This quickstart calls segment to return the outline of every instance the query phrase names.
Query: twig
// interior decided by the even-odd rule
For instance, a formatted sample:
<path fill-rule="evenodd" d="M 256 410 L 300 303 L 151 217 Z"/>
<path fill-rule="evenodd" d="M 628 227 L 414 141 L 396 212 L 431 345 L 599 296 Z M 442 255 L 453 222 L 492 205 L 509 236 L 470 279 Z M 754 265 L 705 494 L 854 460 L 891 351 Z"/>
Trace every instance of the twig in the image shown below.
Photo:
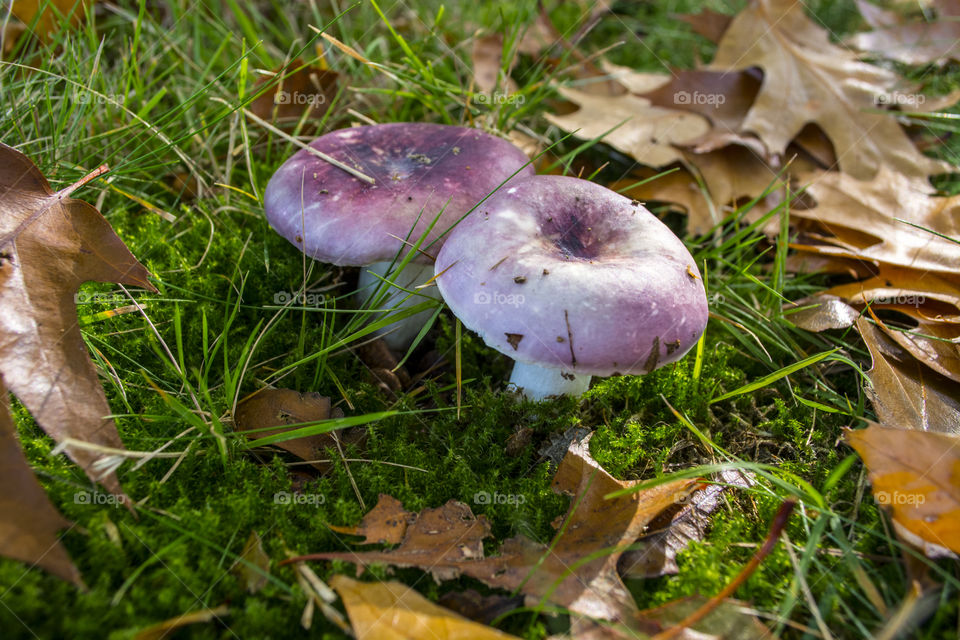
<path fill-rule="evenodd" d="M 796 500 L 790 499 L 783 503 L 775 516 L 769 533 L 763 545 L 735 578 L 721 591 L 702 606 L 676 625 L 654 636 L 651 640 L 669 640 L 678 636 L 681 632 L 702 620 L 735 592 L 755 571 L 763 560 L 774 548 L 796 504 Z"/>
<path fill-rule="evenodd" d="M 348 173 L 359 179 L 371 184 L 376 184 L 376 181 L 371 177 L 354 168 L 349 166 L 338 160 L 304 143 L 269 123 L 247 109 L 240 108 L 240 111 L 249 118 L 272 133 L 281 137 L 311 154 Z M 231 106 L 227 101 L 217 98 L 211 98 L 225 104 Z"/>

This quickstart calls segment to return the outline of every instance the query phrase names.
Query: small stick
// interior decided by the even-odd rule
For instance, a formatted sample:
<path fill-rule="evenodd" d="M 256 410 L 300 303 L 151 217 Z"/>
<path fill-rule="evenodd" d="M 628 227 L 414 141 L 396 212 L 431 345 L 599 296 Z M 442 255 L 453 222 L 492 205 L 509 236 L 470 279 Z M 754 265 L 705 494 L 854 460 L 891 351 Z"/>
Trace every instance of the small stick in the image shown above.
<path fill-rule="evenodd" d="M 676 625 L 657 634 L 650 640 L 669 640 L 676 637 L 685 629 L 690 627 L 700 621 L 720 605 L 723 601 L 731 596 L 755 571 L 763 560 L 775 547 L 783 531 L 796 504 L 796 500 L 790 499 L 783 503 L 774 518 L 768 535 L 762 546 L 740 572 L 724 589 L 698 609 Z"/>
<path fill-rule="evenodd" d="M 330 156 L 311 147 L 272 125 L 247 109 L 240 109 L 247 117 L 276 135 L 333 165 L 370 184 L 376 184 L 374 179 L 358 170 L 343 163 Z M 232 106 L 227 101 L 217 97 L 212 98 L 212 99 L 228 106 Z"/>

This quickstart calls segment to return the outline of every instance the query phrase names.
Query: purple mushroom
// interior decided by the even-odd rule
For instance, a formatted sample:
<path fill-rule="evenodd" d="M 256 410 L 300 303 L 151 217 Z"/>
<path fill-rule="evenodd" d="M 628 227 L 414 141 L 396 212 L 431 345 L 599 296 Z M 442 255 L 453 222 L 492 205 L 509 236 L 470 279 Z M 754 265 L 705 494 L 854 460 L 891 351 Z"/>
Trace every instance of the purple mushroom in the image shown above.
<path fill-rule="evenodd" d="M 596 184 L 572 177 L 538 176 L 512 181 L 456 227 L 438 255 L 435 266 L 440 293 L 454 313 L 488 345 L 515 359 L 511 382 L 528 398 L 538 400 L 554 395 L 579 395 L 587 389 L 592 375 L 641 374 L 681 358 L 696 343 L 706 327 L 708 312 L 705 290 L 696 263 L 680 239 L 642 205 Z"/>
<path fill-rule="evenodd" d="M 372 184 L 305 149 L 298 151 L 275 172 L 264 193 L 264 205 L 270 226 L 310 257 L 333 265 L 369 267 L 361 271 L 358 295 L 363 303 L 375 295 L 386 298 L 380 308 L 399 310 L 423 302 L 424 296 L 438 297 L 434 289 L 417 290 L 420 295 L 407 294 L 433 277 L 432 255 L 436 253 L 446 231 L 511 176 L 533 175 L 527 156 L 511 143 L 476 129 L 423 123 L 393 123 L 336 130 L 315 140 L 308 146 L 373 179 Z M 430 314 L 429 309 L 388 327 L 383 337 L 393 349 L 406 349 Z M 400 273 L 400 262 L 422 238 L 420 248 Z M 383 297 L 382 277 L 396 286 Z"/>

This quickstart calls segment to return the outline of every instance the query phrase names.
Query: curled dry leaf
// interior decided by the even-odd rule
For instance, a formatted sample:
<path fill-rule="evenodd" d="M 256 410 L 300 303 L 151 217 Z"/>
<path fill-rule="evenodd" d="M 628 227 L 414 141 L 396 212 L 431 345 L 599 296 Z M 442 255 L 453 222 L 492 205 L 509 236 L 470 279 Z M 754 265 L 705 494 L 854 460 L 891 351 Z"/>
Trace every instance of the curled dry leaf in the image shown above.
<path fill-rule="evenodd" d="M 8 387 L 28 409 L 41 428 L 59 442 L 68 437 L 111 448 L 124 448 L 110 415 L 111 411 L 80 332 L 74 298 L 81 284 L 87 281 L 117 282 L 154 291 L 145 267 L 138 262 L 96 208 L 69 196 L 83 181 L 54 193 L 43 175 L 27 157 L 10 147 L 0 144 L 0 309 L 0 373 Z M 114 493 L 121 494 L 119 482 L 112 472 L 103 477 L 94 468 L 101 455 L 88 450 L 68 447 L 67 452 L 90 477 Z"/>
<path fill-rule="evenodd" d="M 884 165 L 912 177 L 924 177 L 929 174 L 949 170 L 945 164 L 925 157 L 918 151 L 892 115 L 876 111 L 887 98 L 899 80 L 893 72 L 861 62 L 850 52 L 831 43 L 827 31 L 807 18 L 804 4 L 788 0 L 753 0 L 749 6 L 735 17 L 720 42 L 710 70 L 731 71 L 759 67 L 764 71 L 763 84 L 741 127 L 742 131 L 756 133 L 773 154 L 783 154 L 791 140 L 810 122 L 818 124 L 832 141 L 842 170 L 858 180 L 870 180 Z"/>
<path fill-rule="evenodd" d="M 515 61 L 511 60 L 507 68 L 507 74 L 502 85 L 500 75 L 503 68 L 503 51 L 504 41 L 503 34 L 494 34 L 475 37 L 471 54 L 476 89 L 485 94 L 491 94 L 498 86 L 507 93 L 515 92 L 517 86 L 509 77 L 509 72 Z"/>
<path fill-rule="evenodd" d="M 516 637 L 471 621 L 426 599 L 407 585 L 399 582 L 360 582 L 341 575 L 335 575 L 330 582 L 343 601 L 357 640 L 505 640 Z"/>
<path fill-rule="evenodd" d="M 10 416 L 9 396 L 0 376 L 0 467 L 4 489 L 0 494 L 0 551 L 4 556 L 18 560 L 32 566 L 39 566 L 50 573 L 79 586 L 83 585 L 79 572 L 58 539 L 58 533 L 71 525 L 56 510 L 41 487 L 22 452 L 16 438 L 16 429 Z"/>
<path fill-rule="evenodd" d="M 860 455 L 868 469 L 874 495 L 878 503 L 890 507 L 896 525 L 919 539 L 935 546 L 925 548 L 929 555 L 937 547 L 960 553 L 960 440 L 954 435 L 897 428 L 887 428 L 873 423 L 869 428 L 847 432 L 847 441 Z"/>
<path fill-rule="evenodd" d="M 816 207 L 791 212 L 790 216 L 816 222 L 838 238 L 834 246 L 804 247 L 828 255 L 866 260 L 925 271 L 956 273 L 960 264 L 960 244 L 936 234 L 960 237 L 960 197 L 931 197 L 932 189 L 925 179 L 912 178 L 884 166 L 873 180 L 861 181 L 840 172 L 826 172 L 799 177 L 801 184 L 807 185 L 807 192 L 816 199 Z"/>
<path fill-rule="evenodd" d="M 231 567 L 231 572 L 236 575 L 246 590 L 252 594 L 261 590 L 268 582 L 268 577 L 270 566 L 270 559 L 264 550 L 261 537 L 256 531 L 252 530 L 236 563 Z"/>
<path fill-rule="evenodd" d="M 872 367 L 868 373 L 871 383 L 867 390 L 876 414 L 884 427 L 944 433 L 954 435 L 960 434 L 960 384 L 928 369 L 908 352 L 865 319 L 861 317 L 857 322 L 857 327 L 871 354 Z"/>
<path fill-rule="evenodd" d="M 241 432 L 272 427 L 298 426 L 293 428 L 301 428 L 304 424 L 342 417 L 343 413 L 337 408 L 331 408 L 330 399 L 315 392 L 303 393 L 288 389 L 261 389 L 238 403 L 235 416 L 236 428 Z M 275 443 L 279 447 L 305 461 L 313 461 L 312 466 L 324 473 L 330 469 L 330 463 L 317 461 L 328 447 L 336 448 L 337 442 L 352 444 L 361 443 L 366 433 L 361 427 L 296 438 Z M 246 435 L 252 440 L 282 433 L 287 429 L 260 431 Z"/>
<path fill-rule="evenodd" d="M 721 496 L 730 486 L 747 487 L 754 485 L 754 481 L 743 473 L 735 470 L 725 470 L 716 475 L 717 484 L 711 484 L 692 494 L 686 504 L 676 506 L 666 510 L 650 523 L 650 531 L 636 542 L 642 547 L 628 551 L 621 555 L 617 569 L 624 578 L 646 579 L 675 574 L 679 571 L 675 556 L 692 542 L 702 540 L 709 526 L 710 516 L 721 504 Z"/>
<path fill-rule="evenodd" d="M 137 633 L 133 640 L 164 640 L 170 637 L 177 630 L 189 625 L 219 621 L 229 613 L 227 605 L 222 605 L 218 607 L 200 610 L 178 616 L 144 629 Z"/>
<path fill-rule="evenodd" d="M 813 332 L 820 332 L 833 329 L 843 329 L 853 326 L 860 315 L 858 311 L 838 297 L 830 295 L 818 295 L 818 296 L 797 302 L 798 311 L 789 313 L 787 317 L 797 327 Z"/>
<path fill-rule="evenodd" d="M 309 559 L 341 559 L 363 565 L 382 563 L 405 567 L 418 567 L 431 573 L 437 579 L 449 579 L 464 575 L 480 580 L 492 587 L 519 591 L 527 596 L 528 603 L 535 604 L 544 599 L 591 617 L 614 620 L 626 619 L 636 614 L 636 604 L 615 570 L 623 548 L 632 544 L 654 518 L 672 505 L 684 500 L 699 486 L 697 480 L 680 480 L 656 486 L 644 491 L 606 499 L 608 494 L 633 487 L 639 483 L 618 481 L 604 471 L 589 453 L 588 438 L 571 444 L 554 478 L 553 485 L 556 491 L 573 494 L 570 509 L 560 525 L 556 539 L 549 546 L 521 535 L 505 540 L 498 556 L 484 557 L 482 540 L 489 535 L 490 525 L 484 516 L 476 517 L 467 505 L 454 501 L 435 509 L 425 509 L 407 529 L 402 543 L 392 551 L 310 554 Z"/>

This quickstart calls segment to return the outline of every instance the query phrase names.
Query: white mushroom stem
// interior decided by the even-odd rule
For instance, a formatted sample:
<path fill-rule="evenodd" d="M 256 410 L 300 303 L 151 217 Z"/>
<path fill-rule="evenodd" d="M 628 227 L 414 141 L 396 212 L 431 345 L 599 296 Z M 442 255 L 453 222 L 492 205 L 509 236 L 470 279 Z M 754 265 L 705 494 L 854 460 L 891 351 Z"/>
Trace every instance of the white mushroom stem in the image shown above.
<path fill-rule="evenodd" d="M 543 367 L 538 365 L 516 361 L 511 374 L 510 383 L 516 386 L 522 395 L 529 400 L 541 401 L 551 396 L 567 395 L 576 397 L 582 395 L 588 388 L 593 376 L 568 372 L 561 369 Z"/>
<path fill-rule="evenodd" d="M 395 269 L 397 264 L 387 261 L 370 264 L 360 270 L 357 298 L 360 304 L 365 304 L 378 290 L 383 291 L 381 285 L 388 287 L 387 296 L 378 306 L 383 310 L 391 309 L 393 313 L 415 306 L 425 301 L 424 296 L 440 300 L 440 294 L 436 285 L 417 290 L 421 295 L 410 296 L 407 292 L 383 282 L 379 276 L 407 290 L 413 290 L 418 286 L 427 283 L 434 275 L 434 268 L 432 264 L 408 263 L 402 272 L 389 273 L 392 265 Z M 406 350 L 432 315 L 433 310 L 425 310 L 382 328 L 375 333 L 381 336 L 389 348 L 396 350 Z M 383 316 L 374 316 L 378 319 Z"/>

